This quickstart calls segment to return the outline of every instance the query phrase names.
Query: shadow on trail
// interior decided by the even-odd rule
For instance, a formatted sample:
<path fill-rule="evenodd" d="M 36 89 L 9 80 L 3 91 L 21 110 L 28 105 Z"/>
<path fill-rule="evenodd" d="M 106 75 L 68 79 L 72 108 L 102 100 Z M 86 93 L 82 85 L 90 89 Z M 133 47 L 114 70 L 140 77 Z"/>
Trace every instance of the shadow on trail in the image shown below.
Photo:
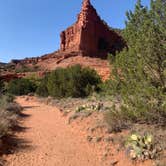
<path fill-rule="evenodd" d="M 18 115 L 18 118 L 17 123 L 10 129 L 15 133 L 21 132 L 25 132 L 29 129 L 31 128 L 28 127 L 24 127 L 24 123 L 23 123 L 25 119 L 29 118 L 31 115 L 24 112 L 24 108 Z"/>
<path fill-rule="evenodd" d="M 23 138 L 21 138 L 15 133 L 19 133 L 26 132 L 31 128 L 27 127 L 24 127 L 24 123 L 23 123 L 25 119 L 30 117 L 31 115 L 24 112 L 27 112 L 23 109 L 24 110 L 20 112 L 22 113 L 19 113 L 18 123 L 11 128 L 11 134 L 6 135 L 8 136 L 3 137 L 1 142 L 0 143 L 0 156 L 5 155 L 7 155 L 15 153 L 22 151 L 30 151 L 34 149 L 36 147 L 32 146 L 32 142 Z M 0 159 L 0 166 L 3 165 L 5 165 L 6 161 Z M 1 164 L 2 163 L 4 164 Z"/>
<path fill-rule="evenodd" d="M 2 145 L 3 145 L 0 149 L 0 155 L 5 154 L 14 154 L 12 153 L 24 150 L 29 150 L 33 149 L 31 145 L 32 142 L 27 140 L 23 138 L 19 138 L 16 134 L 17 133 L 25 132 L 31 128 L 27 127 L 24 127 L 22 123 L 24 120 L 24 118 L 27 118 L 31 116 L 31 115 L 23 113 L 22 111 L 19 115 L 19 119 L 20 119 L 16 125 L 15 125 L 11 128 L 12 134 L 8 134 L 8 135 L 2 138 Z"/>
<path fill-rule="evenodd" d="M 23 109 L 27 109 L 36 108 L 40 106 L 23 106 Z"/>
<path fill-rule="evenodd" d="M 17 132 L 17 133 L 20 132 L 25 132 L 31 128 L 29 127 L 24 127 L 20 125 L 22 124 L 17 124 L 19 125 L 16 125 L 12 127 L 12 131 Z"/>
<path fill-rule="evenodd" d="M 19 115 L 19 118 L 22 119 L 28 118 L 32 115 L 28 114 L 27 114 L 23 112 L 22 111 Z"/>
<path fill-rule="evenodd" d="M 17 136 L 13 135 L 7 135 L 9 136 L 5 136 L 2 140 L 3 141 L 3 145 L 1 149 L 0 154 L 6 154 L 6 155 L 15 153 L 19 151 L 23 151 L 25 150 L 27 151 L 32 150 L 35 148 L 31 146 L 32 142 L 24 139 L 22 138 L 18 138 Z"/>

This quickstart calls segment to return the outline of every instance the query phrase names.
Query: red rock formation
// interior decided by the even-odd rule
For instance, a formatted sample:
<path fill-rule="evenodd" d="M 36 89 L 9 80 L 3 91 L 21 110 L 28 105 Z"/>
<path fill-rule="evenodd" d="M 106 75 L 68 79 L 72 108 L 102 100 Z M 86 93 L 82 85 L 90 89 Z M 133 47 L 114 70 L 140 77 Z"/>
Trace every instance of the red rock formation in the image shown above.
<path fill-rule="evenodd" d="M 124 47 L 125 44 L 122 38 L 117 33 L 110 29 L 105 22 L 101 20 L 93 6 L 91 5 L 90 0 L 84 0 L 82 5 L 82 9 L 79 15 L 78 16 L 77 22 L 73 25 L 65 30 L 65 31 L 61 32 L 61 41 L 60 50 L 69 52 L 72 51 L 76 51 L 80 52 L 84 55 L 93 56 L 103 56 L 107 54 L 108 52 L 115 53 L 115 51 L 120 50 Z"/>
<path fill-rule="evenodd" d="M 115 51 L 120 50 L 125 46 L 125 43 L 121 36 L 109 28 L 107 24 L 103 22 L 92 5 L 91 6 L 90 0 L 84 0 L 83 2 L 81 11 L 78 16 L 76 23 L 71 26 L 61 33 L 61 41 L 60 50 L 52 53 L 44 55 L 40 57 L 32 58 L 26 58 L 22 60 L 13 60 L 11 63 L 17 68 L 22 66 L 33 67 L 38 67 L 41 72 L 37 73 L 41 77 L 45 75 L 45 72 L 53 70 L 59 67 L 66 67 L 78 64 L 85 67 L 90 67 L 96 70 L 102 78 L 104 80 L 108 79 L 110 75 L 110 67 L 108 62 L 105 58 L 108 52 L 115 53 Z M 19 78 L 28 76 L 27 72 L 26 75 L 11 75 L 3 76 L 3 78 L 9 80 L 13 78 Z"/>

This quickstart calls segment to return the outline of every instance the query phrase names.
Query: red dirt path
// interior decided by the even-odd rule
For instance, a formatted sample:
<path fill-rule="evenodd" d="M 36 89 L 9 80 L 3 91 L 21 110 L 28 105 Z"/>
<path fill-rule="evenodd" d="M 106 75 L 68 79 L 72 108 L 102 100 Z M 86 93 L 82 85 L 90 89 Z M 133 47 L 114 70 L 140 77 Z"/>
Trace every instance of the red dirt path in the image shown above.
<path fill-rule="evenodd" d="M 109 166 L 114 161 L 118 161 L 117 166 L 134 166 L 130 161 L 126 159 L 124 154 L 122 153 L 119 155 L 114 155 L 111 162 L 111 158 L 109 158 L 109 161 L 102 161 L 102 148 L 105 144 L 96 143 L 93 145 L 86 140 L 87 134 L 86 130 L 85 130 L 93 119 L 93 117 L 89 122 L 88 118 L 84 120 L 79 123 L 72 123 L 72 125 L 68 125 L 68 119 L 62 115 L 62 113 L 55 107 L 47 105 L 43 103 L 39 103 L 36 98 L 31 97 L 28 101 L 26 97 L 18 97 L 17 100 L 18 103 L 25 108 L 24 113 L 28 117 L 23 120 L 23 126 L 28 129 L 23 132 L 16 133 L 19 139 L 25 140 L 25 147 L 31 147 L 29 148 L 22 148 L 17 152 L 13 154 L 9 155 L 5 157 L 8 166 Z M 149 162 L 147 164 L 141 163 L 136 166 L 152 166 Z M 113 153 L 114 147 L 111 147 Z M 82 130 L 84 127 L 84 131 Z"/>

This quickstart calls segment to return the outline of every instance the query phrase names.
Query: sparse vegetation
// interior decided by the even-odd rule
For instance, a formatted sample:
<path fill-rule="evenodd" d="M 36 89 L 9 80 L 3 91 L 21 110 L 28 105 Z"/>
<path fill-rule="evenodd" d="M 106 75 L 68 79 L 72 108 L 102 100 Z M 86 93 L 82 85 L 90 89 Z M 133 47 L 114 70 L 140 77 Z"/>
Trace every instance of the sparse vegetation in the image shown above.
<path fill-rule="evenodd" d="M 9 95 L 1 95 L 0 98 L 0 139 L 4 136 L 8 134 L 9 134 L 9 131 L 10 133 L 12 127 L 17 124 L 17 118 L 20 113 L 21 109 L 21 107 L 17 104 L 13 102 L 13 100 L 14 98 Z"/>
<path fill-rule="evenodd" d="M 22 73 L 31 72 L 35 72 L 39 70 L 39 67 L 34 65 L 32 66 L 21 65 L 21 66 L 15 69 L 15 72 L 18 73 Z"/>

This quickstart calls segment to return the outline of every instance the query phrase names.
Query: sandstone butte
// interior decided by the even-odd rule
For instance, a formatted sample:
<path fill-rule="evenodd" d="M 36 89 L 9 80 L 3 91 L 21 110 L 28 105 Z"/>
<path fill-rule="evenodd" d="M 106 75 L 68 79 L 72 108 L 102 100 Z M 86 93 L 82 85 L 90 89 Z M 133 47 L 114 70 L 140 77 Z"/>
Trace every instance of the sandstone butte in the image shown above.
<path fill-rule="evenodd" d="M 104 57 L 106 56 L 108 52 L 115 53 L 115 51 L 119 51 L 123 48 L 124 44 L 124 42 L 122 38 L 115 32 L 108 27 L 106 23 L 104 23 L 99 16 L 96 11 L 94 7 L 91 5 L 90 0 L 84 0 L 82 5 L 82 9 L 79 15 L 75 24 L 65 30 L 65 31 L 61 32 L 61 41 L 60 50 L 63 51 L 77 51 L 86 56 L 91 56 Z"/>
<path fill-rule="evenodd" d="M 23 65 L 31 67 L 33 65 L 37 66 L 41 69 L 38 75 L 42 75 L 41 72 L 45 73 L 47 71 L 53 70 L 59 67 L 66 67 L 77 64 L 90 67 L 96 70 L 103 79 L 104 80 L 108 79 L 110 72 L 110 67 L 106 58 L 108 53 L 112 53 L 113 55 L 116 51 L 120 51 L 125 47 L 125 43 L 122 37 L 117 33 L 110 28 L 100 17 L 97 13 L 95 8 L 91 4 L 90 0 L 83 0 L 81 11 L 77 17 L 77 21 L 73 25 L 69 27 L 65 30 L 61 32 L 60 37 L 61 38 L 60 45 L 60 49 L 57 51 L 50 54 L 47 54 L 40 57 L 31 58 L 27 58 L 22 60 L 12 60 L 11 64 L 15 64 L 16 68 L 18 68 Z M 10 78 L 17 77 L 16 73 L 13 77 L 10 72 Z M 18 78 L 21 78 L 19 73 Z M 5 76 L 2 77 L 5 79 Z M 24 76 L 25 74 L 21 74 Z"/>

